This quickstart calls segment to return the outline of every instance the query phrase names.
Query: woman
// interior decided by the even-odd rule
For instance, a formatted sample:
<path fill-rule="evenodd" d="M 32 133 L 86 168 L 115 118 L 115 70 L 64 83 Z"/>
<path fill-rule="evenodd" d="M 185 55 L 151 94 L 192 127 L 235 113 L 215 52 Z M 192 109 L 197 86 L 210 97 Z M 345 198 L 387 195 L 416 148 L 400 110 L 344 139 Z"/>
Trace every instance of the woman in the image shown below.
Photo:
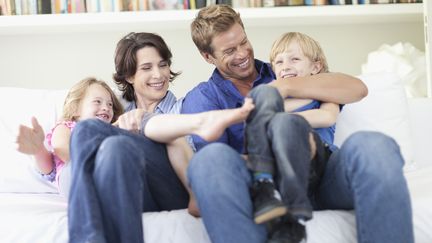
<path fill-rule="evenodd" d="M 69 199 L 68 217 L 70 242 L 143 242 L 142 212 L 169 210 L 186 208 L 188 204 L 188 194 L 170 164 L 165 145 L 154 142 L 143 136 L 140 128 L 145 112 L 167 113 L 178 112 L 180 105 L 173 94 L 168 90 L 169 84 L 178 74 L 170 70 L 172 54 L 161 36 L 149 33 L 130 33 L 118 42 L 115 54 L 115 69 L 114 79 L 124 98 L 128 103 L 125 114 L 119 117 L 118 128 L 96 120 L 89 120 L 78 123 L 72 136 L 70 146 L 72 166 L 72 183 Z"/>

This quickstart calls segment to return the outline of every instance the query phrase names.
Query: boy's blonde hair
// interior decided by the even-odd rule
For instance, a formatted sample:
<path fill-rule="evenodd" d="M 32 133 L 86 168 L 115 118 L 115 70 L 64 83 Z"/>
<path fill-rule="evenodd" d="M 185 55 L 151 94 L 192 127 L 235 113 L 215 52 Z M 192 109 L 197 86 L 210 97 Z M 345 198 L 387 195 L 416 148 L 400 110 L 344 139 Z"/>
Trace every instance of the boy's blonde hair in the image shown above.
<path fill-rule="evenodd" d="M 110 93 L 113 104 L 113 118 L 112 122 L 115 122 L 118 118 L 123 112 L 123 108 L 121 104 L 112 90 L 105 82 L 92 77 L 89 77 L 82 80 L 73 86 L 69 91 L 65 99 L 63 107 L 62 119 L 66 121 L 77 121 L 79 117 L 78 114 L 82 101 L 86 94 L 87 89 L 94 84 L 98 84 L 104 88 Z"/>
<path fill-rule="evenodd" d="M 329 72 L 328 67 L 327 61 L 324 53 L 320 45 L 317 41 L 305 34 L 297 32 L 289 32 L 284 34 L 275 41 L 272 46 L 270 53 L 270 62 L 274 70 L 273 63 L 277 55 L 284 52 L 288 50 L 289 45 L 293 42 L 297 42 L 302 50 L 305 56 L 309 58 L 312 62 L 320 62 L 322 66 L 321 70 L 317 73 L 324 73 Z"/>
<path fill-rule="evenodd" d="M 214 50 L 211 46 L 211 44 L 213 37 L 221 33 L 225 32 L 231 28 L 234 24 L 239 23 L 242 27 L 244 29 L 243 23 L 240 17 L 240 14 L 228 5 L 222 4 L 217 4 L 202 8 L 198 13 L 196 17 L 191 24 L 191 33 L 192 39 L 199 51 L 211 54 L 213 54 Z"/>

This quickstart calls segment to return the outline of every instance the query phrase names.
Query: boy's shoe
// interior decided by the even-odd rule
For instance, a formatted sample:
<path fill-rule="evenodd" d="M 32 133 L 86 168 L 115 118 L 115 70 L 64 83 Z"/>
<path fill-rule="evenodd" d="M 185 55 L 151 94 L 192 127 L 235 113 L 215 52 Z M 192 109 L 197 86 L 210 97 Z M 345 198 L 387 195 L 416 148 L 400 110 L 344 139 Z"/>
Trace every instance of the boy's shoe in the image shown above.
<path fill-rule="evenodd" d="M 279 194 L 275 189 L 273 182 L 269 180 L 264 179 L 255 182 L 252 189 L 252 197 L 254 209 L 254 217 L 255 223 L 260 224 L 266 222 L 270 220 L 286 214 L 287 210 L 286 206 L 282 203 L 281 198 Z"/>
<path fill-rule="evenodd" d="M 294 221 L 281 220 L 281 221 L 274 226 L 270 231 L 270 237 L 267 242 L 268 243 L 301 243 L 306 242 L 306 229 L 304 225 L 298 222 Z"/>

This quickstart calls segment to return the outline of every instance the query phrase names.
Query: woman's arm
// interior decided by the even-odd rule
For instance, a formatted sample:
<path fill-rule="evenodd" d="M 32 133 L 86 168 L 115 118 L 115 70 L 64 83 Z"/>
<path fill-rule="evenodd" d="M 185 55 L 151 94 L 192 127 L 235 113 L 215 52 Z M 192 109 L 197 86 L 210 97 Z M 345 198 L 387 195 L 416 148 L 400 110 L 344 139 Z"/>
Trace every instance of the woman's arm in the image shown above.
<path fill-rule="evenodd" d="M 322 73 L 304 77 L 295 77 L 275 80 L 269 84 L 276 87 L 284 98 L 288 97 L 313 99 L 331 103 L 342 104 L 346 104 L 356 102 L 360 100 L 366 96 L 368 92 L 367 88 L 361 80 L 352 76 L 340 73 Z"/>
<path fill-rule="evenodd" d="M 322 103 L 319 109 L 312 109 L 293 113 L 303 116 L 309 123 L 312 127 L 313 128 L 322 128 L 329 127 L 335 124 L 340 111 L 339 109 L 339 105 L 338 104 L 330 103 Z"/>

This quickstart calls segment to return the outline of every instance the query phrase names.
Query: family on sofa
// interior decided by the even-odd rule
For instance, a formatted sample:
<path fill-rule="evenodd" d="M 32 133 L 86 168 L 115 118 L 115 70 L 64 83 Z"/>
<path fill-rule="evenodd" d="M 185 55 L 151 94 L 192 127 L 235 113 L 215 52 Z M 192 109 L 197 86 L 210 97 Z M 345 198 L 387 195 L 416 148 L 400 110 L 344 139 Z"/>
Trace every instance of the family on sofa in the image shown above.
<path fill-rule="evenodd" d="M 60 178 L 71 173 L 68 209 L 69 242 L 143 242 L 142 212 L 148 212 L 188 208 L 190 213 L 201 217 L 212 242 L 300 242 L 306 239 L 305 222 L 311 219 L 313 210 L 336 209 L 355 209 L 358 242 L 414 242 L 410 199 L 402 168 L 404 163 L 398 145 L 392 138 L 377 132 L 359 132 L 352 135 L 338 148 L 333 145 L 334 123 L 343 105 L 358 101 L 367 95 L 367 87 L 358 79 L 341 73 L 329 73 L 324 54 L 316 41 L 301 33 L 287 33 L 275 42 L 271 52 L 270 64 L 254 59 L 253 48 L 247 37 L 239 14 L 227 5 L 213 5 L 200 10 L 191 25 L 192 38 L 203 58 L 216 67 L 208 81 L 200 84 L 179 100 L 168 90 L 169 84 L 179 73 L 171 70 L 171 52 L 161 37 L 148 33 L 129 33 L 118 42 L 116 51 L 114 80 L 126 101 L 125 111 L 112 126 L 116 97 L 105 89 L 100 89 L 91 97 L 86 90 L 74 110 L 82 116 L 85 105 L 95 108 L 89 111 L 96 119 L 75 118 L 76 126 L 63 126 L 58 135 L 52 134 L 54 155 L 70 163 L 60 170 L 46 169 L 43 174 L 60 173 Z M 221 134 L 216 132 L 207 137 L 203 131 L 209 131 L 197 113 L 219 122 Z M 183 137 L 191 133 L 189 145 Z M 182 113 L 178 115 L 155 115 L 155 114 Z M 204 113 L 219 109 L 222 113 Z M 52 160 L 46 155 L 40 161 Z"/>

